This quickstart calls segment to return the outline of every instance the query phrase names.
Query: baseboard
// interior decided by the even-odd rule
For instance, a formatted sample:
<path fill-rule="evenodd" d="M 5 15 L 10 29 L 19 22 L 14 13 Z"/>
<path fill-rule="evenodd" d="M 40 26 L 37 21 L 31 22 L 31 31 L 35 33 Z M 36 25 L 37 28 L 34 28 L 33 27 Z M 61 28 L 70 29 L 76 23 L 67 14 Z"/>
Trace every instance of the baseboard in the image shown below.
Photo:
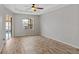
<path fill-rule="evenodd" d="M 62 41 L 57 39 L 56 37 L 52 37 L 47 35 L 41 34 L 41 36 L 43 36 L 47 38 L 55 40 L 62 43 L 66 44 L 75 48 L 79 49 L 79 46 L 78 46 L 65 42 Z"/>
<path fill-rule="evenodd" d="M 1 47 L 0 45 L 0 53 L 1 55 L 5 46 L 6 42 L 3 42 Z"/>
<path fill-rule="evenodd" d="M 2 47 L 0 47 L 0 55 L 2 51 Z"/>

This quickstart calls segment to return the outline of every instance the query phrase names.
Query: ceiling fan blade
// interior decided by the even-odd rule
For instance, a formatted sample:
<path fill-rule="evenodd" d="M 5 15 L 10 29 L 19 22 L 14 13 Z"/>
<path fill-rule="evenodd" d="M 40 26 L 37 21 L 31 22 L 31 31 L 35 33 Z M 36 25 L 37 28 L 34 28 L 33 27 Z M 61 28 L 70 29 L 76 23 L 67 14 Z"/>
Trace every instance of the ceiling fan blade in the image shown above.
<path fill-rule="evenodd" d="M 30 7 L 29 7 L 24 10 L 30 10 L 32 8 Z"/>
<path fill-rule="evenodd" d="M 32 12 L 34 11 L 30 11 L 24 10 L 16 9 L 17 11 L 24 12 Z"/>
<path fill-rule="evenodd" d="M 43 9 L 45 8 L 37 7 L 35 8 L 39 9 Z"/>

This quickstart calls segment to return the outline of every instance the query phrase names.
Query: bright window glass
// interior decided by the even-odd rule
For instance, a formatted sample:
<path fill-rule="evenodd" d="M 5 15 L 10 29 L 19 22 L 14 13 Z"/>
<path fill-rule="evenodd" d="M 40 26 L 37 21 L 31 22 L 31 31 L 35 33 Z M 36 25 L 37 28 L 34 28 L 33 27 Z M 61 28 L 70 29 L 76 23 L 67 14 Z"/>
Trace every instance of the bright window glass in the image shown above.
<path fill-rule="evenodd" d="M 29 20 L 27 19 L 23 19 L 22 22 L 23 22 L 23 26 L 28 26 L 29 22 Z"/>

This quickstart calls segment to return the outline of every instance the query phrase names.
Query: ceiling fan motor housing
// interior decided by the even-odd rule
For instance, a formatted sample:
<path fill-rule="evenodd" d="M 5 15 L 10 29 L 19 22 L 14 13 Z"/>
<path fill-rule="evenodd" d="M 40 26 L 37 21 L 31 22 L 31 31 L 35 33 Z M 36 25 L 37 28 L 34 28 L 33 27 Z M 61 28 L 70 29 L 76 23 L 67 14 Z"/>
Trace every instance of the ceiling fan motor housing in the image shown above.
<path fill-rule="evenodd" d="M 32 10 L 35 11 L 36 11 L 36 9 L 35 4 L 32 4 Z"/>

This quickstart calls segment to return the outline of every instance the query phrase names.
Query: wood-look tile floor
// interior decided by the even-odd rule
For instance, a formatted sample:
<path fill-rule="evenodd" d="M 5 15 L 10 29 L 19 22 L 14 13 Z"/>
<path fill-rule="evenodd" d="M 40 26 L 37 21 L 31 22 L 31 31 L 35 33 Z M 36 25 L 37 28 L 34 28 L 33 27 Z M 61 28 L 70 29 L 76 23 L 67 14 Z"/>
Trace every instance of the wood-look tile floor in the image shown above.
<path fill-rule="evenodd" d="M 45 38 L 41 36 L 30 36 L 26 37 L 18 37 L 7 40 L 6 46 L 4 48 L 2 52 L 4 54 L 74 54 L 79 53 L 79 49 L 74 48 L 70 46 L 59 42 L 54 40 Z"/>

